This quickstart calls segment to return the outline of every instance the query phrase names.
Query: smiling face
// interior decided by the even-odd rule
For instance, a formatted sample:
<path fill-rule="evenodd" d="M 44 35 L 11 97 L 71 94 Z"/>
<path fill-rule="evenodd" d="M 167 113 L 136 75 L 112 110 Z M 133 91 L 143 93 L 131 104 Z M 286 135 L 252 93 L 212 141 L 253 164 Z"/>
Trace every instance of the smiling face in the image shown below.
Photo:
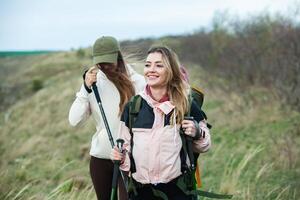
<path fill-rule="evenodd" d="M 161 53 L 157 52 L 155 52 L 148 54 L 145 65 L 144 70 L 144 74 L 147 84 L 152 88 L 165 88 L 167 87 L 168 79 L 168 70 L 166 65 L 163 61 L 163 58 Z"/>

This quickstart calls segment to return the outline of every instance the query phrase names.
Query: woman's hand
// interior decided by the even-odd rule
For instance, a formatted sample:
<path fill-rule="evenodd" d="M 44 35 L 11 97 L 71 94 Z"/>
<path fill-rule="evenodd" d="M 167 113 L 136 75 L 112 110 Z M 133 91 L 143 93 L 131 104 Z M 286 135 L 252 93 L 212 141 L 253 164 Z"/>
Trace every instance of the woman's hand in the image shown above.
<path fill-rule="evenodd" d="M 91 88 L 92 84 L 97 81 L 97 76 L 98 68 L 95 66 L 91 67 L 86 73 L 85 78 L 85 83 L 88 88 Z"/>
<path fill-rule="evenodd" d="M 195 122 L 192 120 L 183 120 L 181 124 L 185 134 L 191 137 L 195 137 L 197 131 L 196 129 Z"/>
<path fill-rule="evenodd" d="M 112 161 L 120 161 L 121 165 L 124 161 L 125 159 L 125 153 L 120 152 L 120 151 L 116 145 L 111 151 L 110 158 Z M 124 150 L 123 152 L 125 152 Z"/>

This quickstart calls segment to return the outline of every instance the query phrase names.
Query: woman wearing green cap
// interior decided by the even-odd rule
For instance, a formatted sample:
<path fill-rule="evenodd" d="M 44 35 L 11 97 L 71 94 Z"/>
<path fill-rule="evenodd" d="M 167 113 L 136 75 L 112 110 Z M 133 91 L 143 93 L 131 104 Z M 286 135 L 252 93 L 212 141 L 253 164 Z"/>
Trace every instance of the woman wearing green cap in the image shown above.
<path fill-rule="evenodd" d="M 143 77 L 135 72 L 129 65 L 125 65 L 124 60 L 120 51 L 120 47 L 118 41 L 114 38 L 107 35 L 96 40 L 93 46 L 93 62 L 94 66 L 89 69 L 84 75 L 84 81 L 79 92 L 76 93 L 76 98 L 71 107 L 69 114 L 69 121 L 72 126 L 76 126 L 84 122 L 90 115 L 94 118 L 96 125 L 96 133 L 93 135 L 90 152 L 91 157 L 90 164 L 90 172 L 92 180 L 98 199 L 104 200 L 109 199 L 111 191 L 111 185 L 113 173 L 113 164 L 110 159 L 111 146 L 109 140 L 96 99 L 92 92 L 91 87 L 94 82 L 96 82 L 108 123 L 115 141 L 119 127 L 120 115 L 123 111 L 125 105 L 130 99 L 134 95 L 142 90 L 145 85 L 145 81 Z M 125 199 L 128 197 L 122 181 L 119 181 L 120 185 L 120 200 Z"/>

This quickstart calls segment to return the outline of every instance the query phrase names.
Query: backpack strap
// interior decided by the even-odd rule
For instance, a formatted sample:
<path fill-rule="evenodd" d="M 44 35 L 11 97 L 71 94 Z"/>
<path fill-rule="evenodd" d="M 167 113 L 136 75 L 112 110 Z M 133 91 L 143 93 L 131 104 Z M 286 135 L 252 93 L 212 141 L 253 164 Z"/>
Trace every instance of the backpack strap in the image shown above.
<path fill-rule="evenodd" d="M 198 107 L 199 105 L 200 110 L 203 104 L 204 98 L 204 93 L 201 91 L 202 90 L 196 87 L 191 87 L 190 94 L 197 103 Z"/>
<path fill-rule="evenodd" d="M 131 98 L 129 102 L 129 117 L 128 122 L 129 120 L 128 126 L 129 132 L 131 136 L 130 143 L 130 145 L 131 147 L 129 156 L 130 160 L 130 170 L 131 174 L 135 172 L 136 172 L 136 167 L 135 162 L 133 158 L 133 154 L 132 152 L 134 143 L 133 142 L 133 130 L 132 132 L 133 125 L 137 118 L 141 105 L 141 103 L 142 99 L 140 95 L 136 95 L 132 97 Z M 129 195 L 137 196 L 137 188 L 134 180 L 133 180 L 132 176 L 133 175 L 129 176 L 127 191 Z M 129 196 L 129 200 L 133 198 Z"/>
<path fill-rule="evenodd" d="M 193 139 L 185 134 L 182 128 L 180 128 L 180 135 L 182 142 L 182 147 L 180 151 L 181 167 L 181 171 L 184 177 L 190 177 L 184 181 L 188 189 L 191 190 L 195 189 L 195 181 L 194 176 L 187 176 L 187 174 L 193 174 L 193 173 L 195 170 L 196 163 L 192 148 Z M 188 111 L 185 115 L 185 117 L 190 117 L 191 109 L 193 98 L 191 94 L 191 92 L 188 96 Z M 187 157 L 188 157 L 190 162 L 190 166 L 187 165 Z"/>
<path fill-rule="evenodd" d="M 187 148 L 186 139 L 183 132 L 182 131 L 181 129 L 180 131 L 180 135 L 182 143 L 182 147 L 180 151 L 181 167 L 181 171 L 183 174 L 188 172 L 189 171 L 189 167 L 186 162 L 187 158 L 187 152 L 188 152 Z"/>
<path fill-rule="evenodd" d="M 181 135 L 184 136 L 180 138 L 182 138 L 182 143 L 186 145 L 185 149 L 183 148 L 185 152 L 185 154 L 189 157 L 191 168 L 191 170 L 194 170 L 195 168 L 195 159 L 192 148 L 193 138 L 190 137 L 184 134 L 183 130 L 181 128 Z M 191 111 L 193 99 L 192 93 L 189 93 L 188 98 L 188 111 L 185 116 L 186 117 L 191 117 Z M 183 146 L 184 148 L 184 145 Z"/>
<path fill-rule="evenodd" d="M 188 96 L 188 110 L 185 116 L 191 117 L 190 116 L 191 112 L 192 104 L 194 98 L 192 92 L 193 91 L 191 91 Z"/>
<path fill-rule="evenodd" d="M 199 154 L 193 152 L 193 138 L 190 137 L 185 135 L 183 130 L 181 128 L 180 130 L 180 134 L 182 142 L 182 148 L 180 152 L 181 164 L 181 171 L 183 174 L 192 172 L 192 173 L 196 172 L 197 165 L 197 161 Z M 191 90 L 188 96 L 188 110 L 186 114 L 185 113 L 185 117 L 190 117 L 192 107 L 192 103 L 194 99 L 194 97 L 195 91 L 194 93 L 192 89 Z M 199 187 L 201 180 L 200 182 L 199 168 L 198 170 L 198 174 L 197 179 L 193 178 L 196 176 L 192 175 L 191 180 L 187 181 L 187 184 L 190 185 L 189 188 L 191 190 L 196 188 L 196 182 Z M 202 106 L 203 94 L 204 93 L 200 93 L 199 97 L 202 97 L 201 101 L 201 105 L 198 105 L 200 109 L 200 106 Z M 190 166 L 187 166 L 186 161 L 187 156 L 189 158 L 190 162 Z M 199 131 L 199 124 L 195 123 L 197 131 Z M 197 136 L 200 136 L 200 132 L 198 132 Z M 197 102 L 196 100 L 197 104 L 199 104 L 198 102 Z"/>
<path fill-rule="evenodd" d="M 224 194 L 220 194 L 212 192 L 205 191 L 197 189 L 190 190 L 188 185 L 186 183 L 186 179 L 190 179 L 190 175 L 188 174 L 183 174 L 177 179 L 176 183 L 177 187 L 187 195 L 198 196 L 199 196 L 216 199 L 230 199 L 234 196 L 232 195 Z"/>
<path fill-rule="evenodd" d="M 200 196 L 209 198 L 220 199 L 230 199 L 234 196 L 232 195 L 224 194 L 220 194 L 212 192 L 209 192 L 197 189 L 193 190 L 189 190 L 187 187 L 186 183 L 184 179 L 185 179 L 184 175 L 177 180 L 176 184 L 181 190 L 182 191 L 187 195 Z"/>
<path fill-rule="evenodd" d="M 130 143 L 131 147 L 130 154 L 130 163 L 131 161 L 130 169 L 131 173 L 137 172 L 136 171 L 135 163 L 134 161 L 132 153 L 134 143 L 133 142 L 133 134 L 132 129 L 133 125 L 137 118 L 137 116 L 140 110 L 141 106 L 142 97 L 139 95 L 135 95 L 130 99 L 129 110 L 129 131 L 131 136 Z"/>

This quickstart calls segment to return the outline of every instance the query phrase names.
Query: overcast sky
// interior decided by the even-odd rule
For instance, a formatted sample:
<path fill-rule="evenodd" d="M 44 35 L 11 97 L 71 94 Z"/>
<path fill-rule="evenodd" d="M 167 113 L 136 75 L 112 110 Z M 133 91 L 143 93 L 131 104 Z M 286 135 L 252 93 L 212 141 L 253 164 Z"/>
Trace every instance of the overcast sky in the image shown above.
<path fill-rule="evenodd" d="M 120 40 L 141 38 L 146 37 L 158 37 L 170 34 L 174 35 L 185 33 L 190 33 L 202 27 L 209 28 L 215 13 L 227 11 L 229 14 L 245 18 L 249 16 L 258 14 L 264 11 L 285 13 L 299 3 L 300 0 L 193 0 L 154 0 L 150 1 L 136 0 L 83 0 L 79 1 L 73 0 L 0 0 L 0 50 L 68 50 L 72 48 L 86 47 L 91 45 L 97 37 L 104 35 L 110 35 L 114 36 Z"/>

